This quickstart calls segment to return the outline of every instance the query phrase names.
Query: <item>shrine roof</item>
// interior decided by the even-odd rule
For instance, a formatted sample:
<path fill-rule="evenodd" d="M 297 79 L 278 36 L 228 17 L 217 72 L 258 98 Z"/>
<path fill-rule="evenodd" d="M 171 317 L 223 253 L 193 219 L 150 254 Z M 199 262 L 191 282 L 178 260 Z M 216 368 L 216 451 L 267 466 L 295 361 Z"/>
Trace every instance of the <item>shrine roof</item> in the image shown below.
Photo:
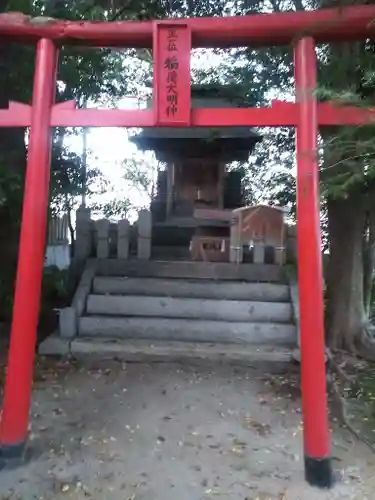
<path fill-rule="evenodd" d="M 220 84 L 216 83 L 200 84 L 193 84 L 191 86 L 191 95 L 192 99 L 201 98 L 220 99 L 224 99 L 232 104 L 240 104 L 250 106 L 255 106 L 256 104 L 255 100 L 250 96 L 248 96 L 243 85 L 233 84 Z M 153 84 L 152 80 L 148 80 L 145 84 L 147 88 L 151 89 L 153 88 Z"/>
<path fill-rule="evenodd" d="M 233 210 L 234 213 L 238 213 L 243 212 L 247 210 L 251 210 L 266 209 L 277 211 L 284 213 L 288 213 L 290 209 L 284 206 L 278 206 L 262 204 L 257 204 L 259 205 L 252 205 L 240 207 Z"/>
<path fill-rule="evenodd" d="M 231 141 L 230 149 L 234 151 L 238 150 L 251 152 L 257 142 L 262 141 L 262 136 L 252 128 L 248 127 L 224 127 L 210 128 L 188 127 L 176 127 L 172 128 L 162 127 L 143 129 L 142 132 L 130 138 L 141 150 L 150 150 L 167 152 L 169 150 L 180 149 L 181 142 L 186 141 L 186 147 L 190 147 L 189 143 L 193 140 L 201 143 L 201 149 L 206 142 L 208 148 L 220 150 L 223 142 Z M 221 85 L 212 84 L 208 85 L 192 85 L 191 89 L 192 101 L 192 108 L 203 108 L 222 109 L 238 107 L 248 107 L 252 104 L 243 94 L 243 88 L 236 85 Z M 148 107 L 152 108 L 152 99 L 148 103 Z M 224 148 L 228 151 L 228 147 Z"/>

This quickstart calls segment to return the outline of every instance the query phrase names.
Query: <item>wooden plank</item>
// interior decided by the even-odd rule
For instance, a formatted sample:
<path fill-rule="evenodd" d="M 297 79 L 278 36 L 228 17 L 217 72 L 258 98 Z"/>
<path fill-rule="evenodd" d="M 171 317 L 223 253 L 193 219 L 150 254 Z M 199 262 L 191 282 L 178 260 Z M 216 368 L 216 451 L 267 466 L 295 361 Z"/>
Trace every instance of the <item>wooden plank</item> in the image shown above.
<path fill-rule="evenodd" d="M 191 121 L 190 57 L 191 45 L 191 33 L 188 24 L 177 24 L 170 21 L 155 22 L 154 37 L 154 98 L 155 126 L 189 126 Z"/>

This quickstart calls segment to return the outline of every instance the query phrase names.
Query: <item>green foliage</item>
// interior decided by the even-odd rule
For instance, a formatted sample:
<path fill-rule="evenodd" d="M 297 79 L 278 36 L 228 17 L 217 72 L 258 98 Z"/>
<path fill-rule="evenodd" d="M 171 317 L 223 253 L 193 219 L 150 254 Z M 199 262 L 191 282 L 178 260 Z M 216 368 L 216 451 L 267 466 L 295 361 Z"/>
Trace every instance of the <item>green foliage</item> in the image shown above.
<path fill-rule="evenodd" d="M 289 209 L 289 214 L 294 220 L 296 217 L 296 177 L 289 171 L 281 171 L 273 174 L 268 183 L 269 195 L 269 204 L 271 205 L 285 207 Z"/>
<path fill-rule="evenodd" d="M 1 306 L 0 311 L 0 322 L 6 322 L 10 320 L 13 306 L 13 286 L 9 282 L 6 276 L 5 277 L 1 272 L 0 277 L 0 302 Z"/>
<path fill-rule="evenodd" d="M 324 145 L 324 161 L 322 169 L 321 177 L 323 181 L 324 194 L 333 198 L 344 197 L 353 189 L 359 189 L 363 192 L 372 187 L 374 183 L 375 173 L 375 143 L 373 139 L 374 133 L 374 125 L 357 127 L 346 127 L 335 131 L 333 135 L 326 139 Z"/>
<path fill-rule="evenodd" d="M 374 124 L 354 127 L 338 127 L 322 130 L 323 142 L 323 151 L 321 177 L 323 184 L 323 195 L 334 198 L 344 198 L 354 190 L 364 195 L 369 190 L 373 188 L 375 173 L 375 155 Z M 325 47 L 320 55 L 319 76 L 319 86 L 317 90 L 317 95 L 320 100 L 334 100 L 340 105 L 350 105 L 362 108 L 375 105 L 374 80 L 374 43 L 364 42 L 350 43 Z"/>
<path fill-rule="evenodd" d="M 69 274 L 67 270 L 60 270 L 54 266 L 49 266 L 44 269 L 43 277 L 42 292 L 42 302 L 46 302 L 65 305 L 70 297 Z"/>
<path fill-rule="evenodd" d="M 43 274 L 41 306 L 42 308 L 42 315 L 44 311 L 48 311 L 54 308 L 66 306 L 71 298 L 72 291 L 68 272 L 64 270 L 59 270 L 58 268 L 51 266 L 52 267 L 45 268 Z M 12 287 L 6 277 L 0 272 L 0 302 L 1 306 L 0 321 L 9 321 L 11 317 L 13 305 L 13 285 Z"/>
<path fill-rule="evenodd" d="M 149 198 L 151 195 L 153 176 L 152 165 L 138 156 L 134 156 L 127 159 L 122 162 L 123 172 L 123 178 L 128 186 L 128 190 L 135 189 L 141 195 L 145 195 Z M 112 190 L 115 198 L 104 203 L 97 202 L 89 204 L 91 209 L 95 215 L 101 214 L 106 218 L 113 219 L 126 218 L 134 210 L 134 206 L 125 193 L 122 199 L 118 199 L 114 191 L 116 186 L 107 186 L 106 194 Z"/>
<path fill-rule="evenodd" d="M 283 268 L 285 273 L 288 277 L 290 281 L 295 282 L 297 281 L 297 273 L 298 271 L 297 267 L 297 263 L 289 262 L 290 263 L 284 264 Z"/>
<path fill-rule="evenodd" d="M 208 86 L 229 89 L 240 104 L 253 107 L 270 105 L 271 99 L 289 97 L 293 92 L 293 69 L 291 48 L 276 47 L 263 49 L 243 48 L 211 51 L 218 62 L 217 66 L 201 70 L 202 64 L 193 73 L 193 81 L 206 84 Z M 235 164 L 230 168 L 242 171 L 245 196 L 247 204 L 266 203 L 288 207 L 293 216 L 295 212 L 295 179 L 293 173 L 295 162 L 295 130 L 286 128 L 272 129 L 265 128 L 259 131 L 263 136 L 263 140 L 257 144 L 254 152 L 246 164 Z M 270 7 L 277 12 L 291 7 L 299 9 L 303 7 L 300 2 L 291 2 L 288 6 L 280 0 L 274 0 L 267 8 L 263 1 L 238 0 L 233 2 L 227 2 L 224 13 L 234 15 L 259 13 Z M 202 62 L 207 58 L 207 51 L 196 51 Z"/>
<path fill-rule="evenodd" d="M 127 218 L 129 213 L 132 208 L 132 204 L 129 199 L 125 199 L 117 200 L 119 199 L 114 199 L 110 201 L 105 203 L 100 203 L 96 202 L 91 204 L 90 207 L 94 215 L 101 214 L 104 218 L 111 219 L 118 219 Z"/>
<path fill-rule="evenodd" d="M 9 169 L 0 167 L 0 210 L 7 213 L 14 223 L 16 228 L 18 227 L 20 214 L 18 208 L 21 203 L 23 195 L 23 177 L 20 172 L 12 171 Z"/>
<path fill-rule="evenodd" d="M 100 170 L 92 167 L 87 168 L 84 177 L 83 172 L 82 158 L 76 154 L 69 151 L 65 148 L 56 147 L 53 151 L 51 165 L 52 172 L 51 179 L 50 197 L 51 201 L 50 207 L 54 213 L 64 213 L 77 207 L 79 198 L 83 193 L 87 196 L 102 192 L 106 186 L 106 182 Z"/>
<path fill-rule="evenodd" d="M 123 163 L 124 173 L 124 180 L 128 182 L 131 186 L 137 189 L 141 192 L 150 193 L 152 182 L 152 166 L 143 159 L 135 156 L 125 160 Z"/>
<path fill-rule="evenodd" d="M 58 322 L 59 310 L 64 307 L 68 306 L 71 302 L 73 294 L 73 284 L 68 271 L 64 270 L 59 270 L 57 267 L 51 266 L 44 269 L 42 287 L 41 305 L 40 312 L 38 330 L 38 341 L 42 340 L 58 327 Z"/>

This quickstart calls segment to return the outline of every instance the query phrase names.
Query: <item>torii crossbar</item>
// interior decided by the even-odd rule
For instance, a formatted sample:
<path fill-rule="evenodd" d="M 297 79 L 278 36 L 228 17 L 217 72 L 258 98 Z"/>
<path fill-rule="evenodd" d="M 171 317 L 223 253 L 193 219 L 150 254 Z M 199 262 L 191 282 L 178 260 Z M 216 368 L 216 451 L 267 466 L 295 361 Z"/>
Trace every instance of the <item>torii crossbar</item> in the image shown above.
<path fill-rule="evenodd" d="M 375 5 L 304 12 L 295 12 L 234 17 L 191 19 L 143 22 L 92 23 L 34 19 L 19 13 L 0 14 L 0 40 L 37 44 L 32 105 L 11 102 L 8 109 L 0 111 L 0 127 L 30 127 L 30 133 L 19 253 L 8 364 L 0 428 L 0 467 L 23 454 L 27 438 L 34 357 L 44 257 L 50 171 L 51 128 L 59 126 L 81 127 L 172 127 L 287 126 L 296 128 L 297 158 L 297 208 L 302 404 L 304 428 L 305 477 L 310 484 L 322 487 L 331 487 L 333 483 L 330 455 L 330 445 L 326 389 L 322 268 L 319 205 L 319 179 L 317 159 L 318 127 L 366 124 L 373 120 L 375 111 L 317 102 L 315 92 L 317 79 L 315 44 L 374 38 Z M 190 72 L 190 53 L 192 47 L 274 46 L 292 44 L 294 48 L 296 99 L 294 103 L 274 101 L 269 108 L 241 109 L 191 109 Z M 107 47 L 152 47 L 154 62 L 154 105 L 152 110 L 119 110 L 77 109 L 73 101 L 55 105 L 57 48 L 65 44 Z"/>

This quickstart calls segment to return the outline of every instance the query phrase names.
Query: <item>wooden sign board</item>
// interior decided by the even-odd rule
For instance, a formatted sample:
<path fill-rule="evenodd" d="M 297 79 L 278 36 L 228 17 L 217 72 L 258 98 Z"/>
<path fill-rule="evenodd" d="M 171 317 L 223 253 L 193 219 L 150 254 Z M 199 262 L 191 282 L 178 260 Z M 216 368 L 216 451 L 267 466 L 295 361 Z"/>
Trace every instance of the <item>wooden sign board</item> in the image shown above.
<path fill-rule="evenodd" d="M 155 126 L 172 126 L 185 127 L 190 126 L 191 102 L 190 67 L 191 35 L 189 25 L 169 22 L 156 22 L 154 26 L 154 40 L 153 44 L 154 58 L 154 87 L 153 104 L 155 116 Z"/>

